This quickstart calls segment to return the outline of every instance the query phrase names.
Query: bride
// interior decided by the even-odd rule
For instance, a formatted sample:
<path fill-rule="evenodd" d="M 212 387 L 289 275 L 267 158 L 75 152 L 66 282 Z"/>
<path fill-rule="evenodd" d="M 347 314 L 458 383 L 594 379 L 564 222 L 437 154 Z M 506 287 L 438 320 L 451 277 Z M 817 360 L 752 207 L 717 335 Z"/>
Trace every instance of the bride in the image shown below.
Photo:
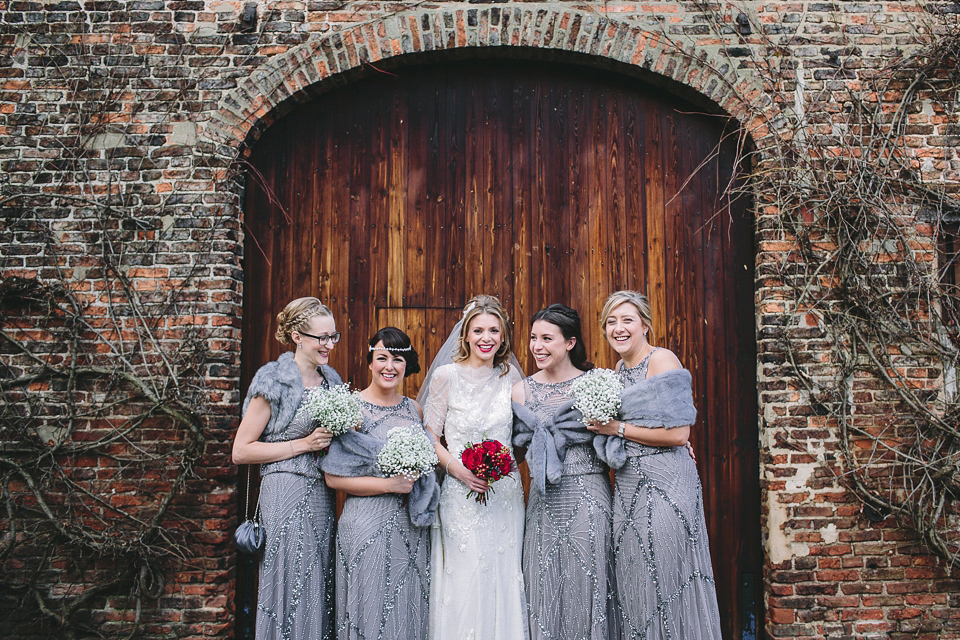
<path fill-rule="evenodd" d="M 426 427 L 437 436 L 436 452 L 447 476 L 442 486 L 439 507 L 439 521 L 432 534 L 430 613 L 430 640 L 520 640 L 528 638 L 521 559 L 524 513 L 523 492 L 517 471 L 489 486 L 464 466 L 459 458 L 466 445 L 492 438 L 510 447 L 512 427 L 511 387 L 523 377 L 517 367 L 510 366 L 510 337 L 507 313 L 495 296 L 476 295 L 464 308 L 464 314 L 428 372 L 419 399 L 423 402 Z M 470 491 L 487 494 L 486 505 L 466 496 Z M 452 362 L 446 363 L 445 352 L 452 352 Z"/>

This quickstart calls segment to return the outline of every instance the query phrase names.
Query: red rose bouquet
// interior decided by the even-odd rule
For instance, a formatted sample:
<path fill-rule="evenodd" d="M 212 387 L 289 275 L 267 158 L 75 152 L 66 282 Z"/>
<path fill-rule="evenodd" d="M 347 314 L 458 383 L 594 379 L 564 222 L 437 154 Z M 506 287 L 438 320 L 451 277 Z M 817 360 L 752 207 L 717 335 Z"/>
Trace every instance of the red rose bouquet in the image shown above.
<path fill-rule="evenodd" d="M 509 475 L 512 471 L 514 462 L 509 449 L 497 440 L 488 439 L 478 444 L 468 443 L 461 455 L 461 461 L 465 467 L 481 479 L 486 481 L 491 487 L 494 482 Z M 487 499 L 486 493 L 477 493 L 469 491 L 467 497 L 475 496 L 476 501 L 486 505 Z"/>

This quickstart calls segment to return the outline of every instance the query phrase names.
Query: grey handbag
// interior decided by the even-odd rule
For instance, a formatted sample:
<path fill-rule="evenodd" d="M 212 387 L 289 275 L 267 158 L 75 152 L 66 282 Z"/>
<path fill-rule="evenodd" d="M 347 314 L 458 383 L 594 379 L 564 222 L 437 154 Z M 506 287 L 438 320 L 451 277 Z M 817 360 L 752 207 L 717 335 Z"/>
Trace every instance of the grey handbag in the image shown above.
<path fill-rule="evenodd" d="M 252 519 L 249 514 L 250 480 L 252 469 L 248 469 L 247 478 L 247 487 L 245 511 L 245 521 L 238 526 L 233 536 L 235 544 L 238 550 L 245 553 L 257 554 L 265 547 L 266 536 L 261 521 L 260 505 L 258 496 L 255 512 Z"/>

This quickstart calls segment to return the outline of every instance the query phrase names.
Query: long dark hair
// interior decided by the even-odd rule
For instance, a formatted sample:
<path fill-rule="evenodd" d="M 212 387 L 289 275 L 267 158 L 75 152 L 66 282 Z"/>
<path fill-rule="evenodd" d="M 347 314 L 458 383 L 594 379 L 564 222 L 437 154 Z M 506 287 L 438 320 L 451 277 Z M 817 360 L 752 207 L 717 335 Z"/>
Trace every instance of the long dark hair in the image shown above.
<path fill-rule="evenodd" d="M 420 369 L 417 352 L 412 346 L 411 341 L 405 332 L 395 327 L 390 326 L 382 328 L 376 332 L 370 340 L 366 357 L 368 364 L 372 362 L 373 354 L 373 348 L 382 341 L 385 350 L 396 356 L 404 359 L 406 365 L 404 377 L 418 373 Z"/>
<path fill-rule="evenodd" d="M 587 354 L 585 345 L 583 340 L 580 315 L 573 309 L 563 304 L 554 303 L 534 314 L 531 320 L 531 325 L 538 320 L 542 320 L 557 326 L 566 340 L 575 339 L 575 344 L 569 353 L 572 364 L 581 371 L 588 371 L 596 366 L 587 360 Z"/>

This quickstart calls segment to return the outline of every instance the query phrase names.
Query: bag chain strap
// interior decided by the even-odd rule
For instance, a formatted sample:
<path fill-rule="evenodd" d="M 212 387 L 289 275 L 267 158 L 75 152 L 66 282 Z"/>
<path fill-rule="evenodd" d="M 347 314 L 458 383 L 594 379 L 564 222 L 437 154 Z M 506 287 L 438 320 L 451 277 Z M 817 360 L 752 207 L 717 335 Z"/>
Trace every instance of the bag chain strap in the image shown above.
<path fill-rule="evenodd" d="M 254 517 L 250 518 L 249 505 L 251 486 L 251 478 L 253 469 L 253 465 L 248 465 L 247 470 L 247 485 L 245 509 L 245 519 L 248 520 L 252 519 L 255 523 L 260 524 L 260 497 L 258 492 L 258 497 Z"/>

